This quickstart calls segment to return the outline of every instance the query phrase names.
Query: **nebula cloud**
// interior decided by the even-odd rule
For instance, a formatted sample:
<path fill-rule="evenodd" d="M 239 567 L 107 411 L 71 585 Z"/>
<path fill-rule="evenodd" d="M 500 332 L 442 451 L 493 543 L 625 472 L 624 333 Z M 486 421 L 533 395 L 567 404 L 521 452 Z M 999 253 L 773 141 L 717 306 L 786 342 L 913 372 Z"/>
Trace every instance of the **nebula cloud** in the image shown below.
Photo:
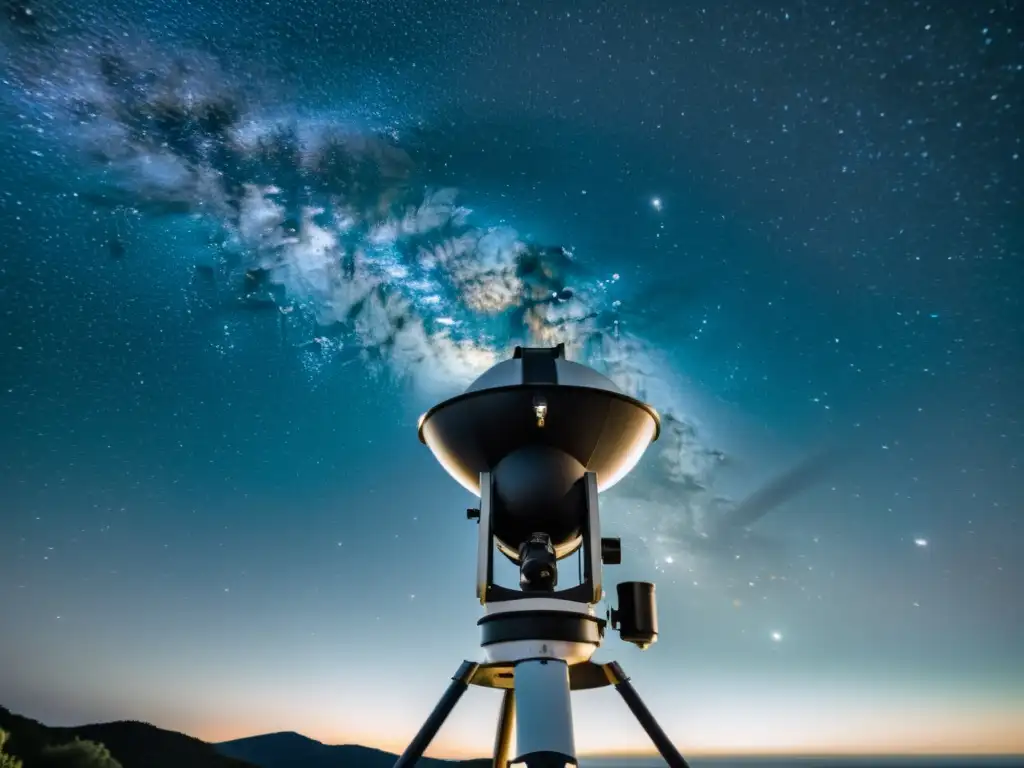
<path fill-rule="evenodd" d="M 20 17 L 0 42 L 11 65 L 4 91 L 31 120 L 79 154 L 87 200 L 141 215 L 191 217 L 218 231 L 216 257 L 195 267 L 229 299 L 223 309 L 252 308 L 275 312 L 284 324 L 311 331 L 294 346 L 327 357 L 339 353 L 409 382 L 429 396 L 452 394 L 507 354 L 515 343 L 566 344 L 571 357 L 606 372 L 625 392 L 650 401 L 664 414 L 663 436 L 655 448 L 656 485 L 674 510 L 670 525 L 698 530 L 709 502 L 718 453 L 707 447 L 678 401 L 670 367 L 654 347 L 626 328 L 608 294 L 611 281 L 589 277 L 578 255 L 562 245 L 527 242 L 513 228 L 480 222 L 454 189 L 433 186 L 419 174 L 414 151 L 403 145 L 402 127 L 371 128 L 333 116 L 301 116 L 265 101 L 212 57 L 201 52 L 167 51 L 129 30 L 71 33 Z"/>

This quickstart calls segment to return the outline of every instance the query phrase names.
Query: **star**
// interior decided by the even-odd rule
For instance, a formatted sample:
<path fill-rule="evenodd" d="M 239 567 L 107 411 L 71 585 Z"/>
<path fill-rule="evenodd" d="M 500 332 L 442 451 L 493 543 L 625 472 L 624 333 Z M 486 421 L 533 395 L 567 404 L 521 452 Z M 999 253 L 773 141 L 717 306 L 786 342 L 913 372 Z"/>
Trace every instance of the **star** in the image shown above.
<path fill-rule="evenodd" d="M 663 203 L 660 197 L 653 197 L 650 202 L 651 206 L 654 210 L 658 212 L 662 211 L 663 207 Z"/>

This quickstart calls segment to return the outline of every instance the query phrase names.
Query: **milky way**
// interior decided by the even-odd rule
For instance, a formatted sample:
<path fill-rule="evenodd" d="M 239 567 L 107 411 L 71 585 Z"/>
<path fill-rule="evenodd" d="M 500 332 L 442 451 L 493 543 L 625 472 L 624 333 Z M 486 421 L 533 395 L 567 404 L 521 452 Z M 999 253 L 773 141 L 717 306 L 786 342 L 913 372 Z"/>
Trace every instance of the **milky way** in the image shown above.
<path fill-rule="evenodd" d="M 655 479 L 670 500 L 672 515 L 651 517 L 673 521 L 649 545 L 675 552 L 708 511 L 722 507 L 711 486 L 721 454 L 703 443 L 698 429 L 681 407 L 672 380 L 671 363 L 624 322 L 619 301 L 612 296 L 618 274 L 594 275 L 585 257 L 562 245 L 529 242 L 512 225 L 482 223 L 456 189 L 436 186 L 421 171 L 417 158 L 433 128 L 411 118 L 404 123 L 372 126 L 339 110 L 331 114 L 299 115 L 208 54 L 162 47 L 137 29 L 109 23 L 71 33 L 57 24 L 24 20 L 9 31 L 5 41 L 13 63 L 5 96 L 41 131 L 70 147 L 79 165 L 78 195 L 120 215 L 180 217 L 195 226 L 214 227 L 213 247 L 196 256 L 197 290 L 213 293 L 219 311 L 251 310 L 277 313 L 287 338 L 318 376 L 325 366 L 360 362 L 367 371 L 409 381 L 425 395 L 451 394 L 509 353 L 513 344 L 567 345 L 569 357 L 601 369 L 627 393 L 651 401 L 665 416 Z M 115 231 L 111 252 L 124 250 Z"/>

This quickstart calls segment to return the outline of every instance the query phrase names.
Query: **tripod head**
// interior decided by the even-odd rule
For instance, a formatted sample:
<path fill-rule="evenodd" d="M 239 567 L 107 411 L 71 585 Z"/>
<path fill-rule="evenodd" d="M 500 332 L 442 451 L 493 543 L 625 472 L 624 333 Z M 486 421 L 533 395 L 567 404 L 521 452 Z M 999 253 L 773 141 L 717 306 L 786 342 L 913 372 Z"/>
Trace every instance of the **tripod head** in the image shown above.
<path fill-rule="evenodd" d="M 597 494 L 610 488 L 631 471 L 660 432 L 660 417 L 652 407 L 623 393 L 611 380 L 588 367 L 566 360 L 564 344 L 553 348 L 516 348 L 513 357 L 488 369 L 463 393 L 431 408 L 420 419 L 419 436 L 451 477 L 480 499 L 480 508 L 469 510 L 469 517 L 479 522 L 477 596 L 484 605 L 545 598 L 592 613 L 591 607 L 602 600 L 601 567 L 621 562 L 621 545 L 617 538 L 602 538 Z M 645 649 L 657 636 L 653 584 L 629 582 L 618 586 L 619 609 L 611 613 L 613 627 L 618 625 L 623 638 Z M 520 568 L 519 590 L 494 583 L 494 549 Z M 580 584 L 558 589 L 558 562 L 579 551 L 582 566 Z M 605 621 L 591 619 L 596 626 L 595 648 L 603 633 Z"/>

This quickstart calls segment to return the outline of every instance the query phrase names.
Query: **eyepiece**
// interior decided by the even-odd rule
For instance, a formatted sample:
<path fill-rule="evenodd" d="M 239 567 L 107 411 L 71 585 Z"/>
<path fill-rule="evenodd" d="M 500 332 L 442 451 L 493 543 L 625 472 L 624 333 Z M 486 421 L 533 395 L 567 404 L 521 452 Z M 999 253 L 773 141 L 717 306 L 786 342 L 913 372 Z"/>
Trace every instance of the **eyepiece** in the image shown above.
<path fill-rule="evenodd" d="M 526 541 L 521 544 L 519 550 L 520 572 L 520 586 L 522 590 L 530 592 L 553 591 L 557 584 L 557 559 L 555 549 L 549 536 L 545 533 L 535 533 Z"/>
<path fill-rule="evenodd" d="M 637 646 L 643 651 L 656 641 L 658 633 L 655 596 L 655 584 L 647 582 L 624 582 L 617 585 L 617 593 L 619 604 L 618 610 L 613 609 L 610 616 L 612 628 L 618 630 L 622 639 Z"/>

